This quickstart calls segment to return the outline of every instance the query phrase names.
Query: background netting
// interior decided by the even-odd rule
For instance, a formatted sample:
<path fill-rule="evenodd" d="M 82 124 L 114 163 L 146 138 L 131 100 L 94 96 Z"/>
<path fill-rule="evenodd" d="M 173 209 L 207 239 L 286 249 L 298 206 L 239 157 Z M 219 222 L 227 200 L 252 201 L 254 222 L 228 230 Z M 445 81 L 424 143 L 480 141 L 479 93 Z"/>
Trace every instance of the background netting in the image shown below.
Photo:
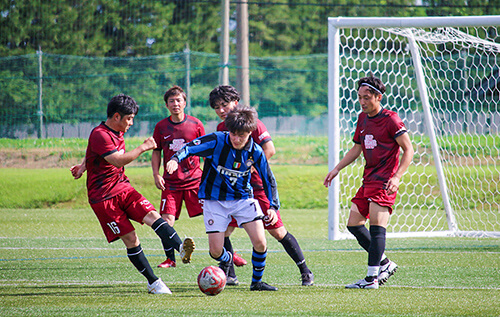
<path fill-rule="evenodd" d="M 381 78 L 387 88 L 382 101 L 383 107 L 396 111 L 403 120 L 410 132 L 415 151 L 413 164 L 403 178 L 389 229 L 392 235 L 412 232 L 449 232 L 450 228 L 436 168 L 437 156 L 433 153 L 428 129 L 422 109 L 422 97 L 417 86 L 415 65 L 410 48 L 409 38 L 415 39 L 420 54 L 438 146 L 449 196 L 450 210 L 456 221 L 457 230 L 465 232 L 500 232 L 500 135 L 500 81 L 499 77 L 500 57 L 499 33 L 497 28 L 486 27 L 406 29 L 368 28 L 340 29 L 340 124 L 342 137 L 340 159 L 352 146 L 352 139 L 359 110 L 357 103 L 357 82 L 360 77 L 372 75 Z M 361 182 L 364 160 L 360 158 L 340 174 L 340 216 L 341 231 L 348 235 L 346 226 L 351 201 Z M 474 189 L 479 183 L 481 190 Z"/>

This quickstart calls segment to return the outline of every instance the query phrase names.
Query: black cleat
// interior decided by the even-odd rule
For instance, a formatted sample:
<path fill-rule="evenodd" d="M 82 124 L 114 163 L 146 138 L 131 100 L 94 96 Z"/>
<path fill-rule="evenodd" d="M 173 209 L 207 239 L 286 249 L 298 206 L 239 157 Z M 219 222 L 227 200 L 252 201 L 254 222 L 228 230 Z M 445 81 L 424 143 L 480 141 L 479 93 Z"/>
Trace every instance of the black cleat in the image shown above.
<path fill-rule="evenodd" d="M 250 289 L 252 291 L 277 291 L 278 289 L 277 287 L 271 286 L 264 282 L 257 282 L 251 284 Z"/>
<path fill-rule="evenodd" d="M 311 272 L 307 273 L 302 273 L 301 276 L 302 282 L 302 286 L 312 286 L 314 283 L 314 274 Z"/>
<path fill-rule="evenodd" d="M 227 276 L 226 283 L 226 285 L 231 286 L 235 286 L 239 285 L 239 281 L 238 281 L 237 277 L 235 277 Z"/>
<path fill-rule="evenodd" d="M 219 262 L 219 268 L 223 270 L 227 277 L 229 276 L 229 272 L 231 265 L 232 267 L 233 262 L 233 258 L 231 253 L 229 251 L 228 253 L 230 256 L 230 258 L 228 262 Z"/>

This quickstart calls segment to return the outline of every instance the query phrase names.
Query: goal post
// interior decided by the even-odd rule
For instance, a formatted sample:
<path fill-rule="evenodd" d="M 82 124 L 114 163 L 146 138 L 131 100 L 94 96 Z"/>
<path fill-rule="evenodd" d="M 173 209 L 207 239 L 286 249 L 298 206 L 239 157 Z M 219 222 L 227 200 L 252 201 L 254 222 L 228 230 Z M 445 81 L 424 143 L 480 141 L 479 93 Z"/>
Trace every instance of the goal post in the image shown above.
<path fill-rule="evenodd" d="M 328 120 L 329 170 L 333 169 L 352 145 L 352 138 L 359 109 L 356 83 L 359 78 L 371 75 L 381 78 L 387 88 L 382 103 L 383 107 L 397 112 L 409 130 L 415 152 L 413 163 L 403 177 L 388 231 L 388 237 L 433 236 L 500 236 L 500 16 L 472 16 L 466 17 L 372 18 L 328 18 Z M 364 159 L 359 158 L 335 177 L 329 190 L 329 239 L 336 240 L 351 237 L 346 227 L 351 198 L 361 184 Z"/>

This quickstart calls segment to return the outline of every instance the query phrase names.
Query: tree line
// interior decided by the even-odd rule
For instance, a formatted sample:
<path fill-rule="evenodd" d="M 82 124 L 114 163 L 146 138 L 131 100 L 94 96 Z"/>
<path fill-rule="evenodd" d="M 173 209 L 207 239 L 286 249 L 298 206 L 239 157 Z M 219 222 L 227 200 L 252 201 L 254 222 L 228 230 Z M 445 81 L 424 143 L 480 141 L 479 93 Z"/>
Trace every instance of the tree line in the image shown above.
<path fill-rule="evenodd" d="M 221 0 L 158 0 L 154 1 L 136 0 L 3 0 L 0 15 L 0 57 L 34 53 L 39 50 L 54 54 L 94 56 L 140 56 L 159 55 L 183 51 L 188 43 L 191 50 L 208 53 L 219 53 L 218 39 L 221 25 Z M 314 0 L 297 0 L 293 1 L 248 1 L 250 56 L 301 55 L 327 53 L 327 18 L 337 16 L 351 17 L 378 16 L 408 17 L 427 16 L 500 15 L 500 4 L 498 0 L 423 0 L 421 5 L 415 5 L 416 0 L 342 0 L 334 1 Z M 235 52 L 236 4 L 240 1 L 231 1 L 231 52 Z"/>

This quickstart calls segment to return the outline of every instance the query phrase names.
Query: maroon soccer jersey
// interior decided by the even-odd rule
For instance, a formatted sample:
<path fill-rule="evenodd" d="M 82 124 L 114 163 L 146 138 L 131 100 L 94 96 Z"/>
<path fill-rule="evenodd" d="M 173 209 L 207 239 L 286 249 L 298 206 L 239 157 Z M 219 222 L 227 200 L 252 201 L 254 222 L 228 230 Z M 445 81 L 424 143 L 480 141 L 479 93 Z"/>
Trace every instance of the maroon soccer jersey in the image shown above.
<path fill-rule="evenodd" d="M 400 147 L 395 139 L 407 131 L 404 124 L 396 113 L 386 109 L 382 109 L 375 117 L 368 117 L 366 113 L 361 113 L 358 117 L 357 127 L 353 139 L 354 142 L 361 145 L 366 163 L 364 171 L 363 180 L 364 186 L 377 187 L 387 182 L 395 173 L 399 165 L 399 157 Z"/>
<path fill-rule="evenodd" d="M 118 168 L 106 161 L 104 157 L 116 152 L 125 152 L 125 144 L 123 136 L 123 132 L 118 132 L 111 129 L 102 122 L 100 125 L 93 129 L 89 137 L 88 145 L 85 156 L 87 172 L 87 186 L 89 201 L 92 204 L 100 202 L 111 198 L 126 190 L 133 189 L 124 173 L 124 167 Z"/>
<path fill-rule="evenodd" d="M 185 115 L 184 120 L 178 123 L 172 122 L 169 117 L 164 119 L 157 123 L 154 130 L 153 136 L 157 144 L 156 150 L 163 151 L 163 164 L 164 168 L 172 156 L 186 144 L 198 137 L 205 135 L 205 131 L 202 122 L 193 116 Z M 194 189 L 199 187 L 202 172 L 200 168 L 200 157 L 192 156 L 180 162 L 179 167 L 173 174 L 169 174 L 164 170 L 163 176 L 165 180 L 165 185 L 171 190 L 175 190 Z"/>
<path fill-rule="evenodd" d="M 257 119 L 257 129 L 252 132 L 251 136 L 254 142 L 262 146 L 263 144 L 272 140 L 271 136 L 263 122 Z M 252 186 L 255 190 L 263 190 L 263 183 L 257 171 L 252 173 L 250 182 Z M 228 131 L 224 121 L 219 123 L 217 127 L 217 131 Z"/>

